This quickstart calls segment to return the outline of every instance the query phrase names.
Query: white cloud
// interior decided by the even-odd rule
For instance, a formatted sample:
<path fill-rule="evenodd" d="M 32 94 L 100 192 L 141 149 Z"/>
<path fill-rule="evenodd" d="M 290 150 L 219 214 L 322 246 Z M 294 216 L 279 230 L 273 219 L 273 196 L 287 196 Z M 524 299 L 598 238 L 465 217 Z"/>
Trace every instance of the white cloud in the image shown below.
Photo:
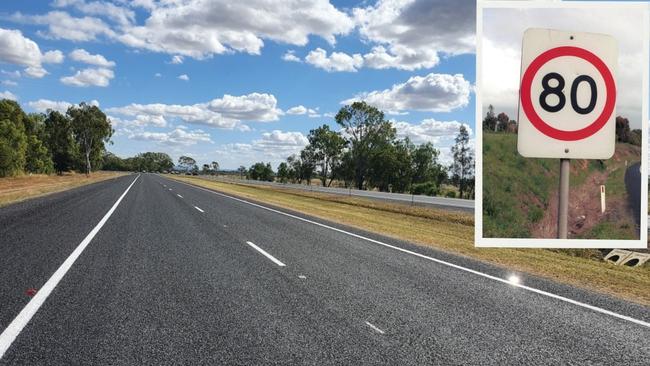
<path fill-rule="evenodd" d="M 186 74 L 182 74 L 178 76 L 178 79 L 185 81 L 189 81 L 189 76 Z"/>
<path fill-rule="evenodd" d="M 162 74 L 160 73 L 155 73 L 154 76 L 158 78 L 162 77 Z"/>
<path fill-rule="evenodd" d="M 40 49 L 37 43 L 30 39 L 23 36 L 21 31 L 0 28 L 0 62 L 4 62 L 12 64 L 26 67 L 25 72 L 28 76 L 38 78 L 42 77 L 48 73 L 42 66 L 42 63 L 61 63 L 63 60 L 63 55 L 60 51 L 56 50 L 41 53 Z"/>
<path fill-rule="evenodd" d="M 370 53 L 364 54 L 364 63 L 366 67 L 377 69 L 384 69 L 393 68 L 411 71 L 422 68 L 431 68 L 437 65 L 440 60 L 436 51 L 432 49 L 423 49 L 416 51 L 400 45 L 393 45 L 389 52 L 384 46 L 377 46 L 372 49 Z"/>
<path fill-rule="evenodd" d="M 72 60 L 88 64 L 105 68 L 110 68 L 115 66 L 115 62 L 107 60 L 103 55 L 99 54 L 91 54 L 84 49 L 76 49 L 69 53 L 69 56 Z"/>
<path fill-rule="evenodd" d="M 183 62 L 184 61 L 182 56 L 178 55 L 175 55 L 171 58 L 170 63 L 175 64 L 182 64 Z"/>
<path fill-rule="evenodd" d="M 288 50 L 282 57 L 283 60 L 291 62 L 302 62 L 302 60 L 298 57 L 295 55 L 295 51 L 293 50 Z"/>
<path fill-rule="evenodd" d="M 286 113 L 290 115 L 302 115 L 307 113 L 307 108 L 301 105 L 298 105 L 287 110 Z"/>
<path fill-rule="evenodd" d="M 276 121 L 283 112 L 277 108 L 277 100 L 274 95 L 263 93 L 252 93 L 247 95 L 239 96 L 224 95 L 221 99 L 214 99 L 208 103 L 207 108 L 212 111 L 231 118 L 247 121 L 254 121 L 263 122 Z"/>
<path fill-rule="evenodd" d="M 3 85 L 10 86 L 17 86 L 18 84 L 18 83 L 12 80 L 3 80 L 2 83 Z"/>
<path fill-rule="evenodd" d="M 24 71 L 25 75 L 32 78 L 41 78 L 48 74 L 48 73 L 44 68 L 40 67 L 27 67 Z"/>
<path fill-rule="evenodd" d="M 289 156 L 293 154 L 298 154 L 308 143 L 307 138 L 300 132 L 286 132 L 278 130 L 273 130 L 275 131 L 262 133 L 261 137 L 249 143 L 231 143 L 219 146 L 216 152 L 224 167 L 236 167 L 242 164 L 248 166 L 256 162 L 264 161 L 273 163 L 275 165 L 284 160 Z"/>
<path fill-rule="evenodd" d="M 434 119 L 426 119 L 417 124 L 413 124 L 406 122 L 392 122 L 393 126 L 395 127 L 399 138 L 403 138 L 408 137 L 414 144 L 420 144 L 430 142 L 435 146 L 442 142 L 443 143 L 451 143 L 459 131 L 460 127 L 464 125 L 468 130 L 471 136 L 472 132 L 471 127 L 467 124 L 456 121 L 438 121 Z"/>
<path fill-rule="evenodd" d="M 305 58 L 306 62 L 329 72 L 335 71 L 340 72 L 355 72 L 363 66 L 363 57 L 359 54 L 348 55 L 348 54 L 340 52 L 333 52 L 328 56 L 326 51 L 318 47 L 316 50 L 312 50 Z"/>
<path fill-rule="evenodd" d="M 104 87 L 109 86 L 110 80 L 114 78 L 114 73 L 112 70 L 105 68 L 88 68 L 77 72 L 76 71 L 75 75 L 63 77 L 59 80 L 64 84 L 79 87 L 84 87 L 95 86 Z"/>
<path fill-rule="evenodd" d="M 129 139 L 148 141 L 154 141 L 166 144 L 188 146 L 203 142 L 212 143 L 213 142 L 209 134 L 201 130 L 190 130 L 177 128 L 169 132 L 152 132 L 146 131 L 133 133 L 128 136 Z"/>
<path fill-rule="evenodd" d="M 81 0 L 56 0 L 51 4 L 55 7 L 65 7 L 72 6 L 84 14 L 95 15 L 105 17 L 121 25 L 127 25 L 135 21 L 135 14 L 133 10 L 118 6 L 109 2 L 99 1 L 94 1 L 88 2 Z"/>
<path fill-rule="evenodd" d="M 299 0 L 288 0 L 270 3 L 265 0 L 258 0 L 234 2 L 227 0 L 214 0 L 212 1 L 178 2 L 170 1 L 163 4 L 147 4 L 153 6 L 150 14 L 143 24 L 123 27 L 122 32 L 117 38 L 122 42 L 132 47 L 202 59 L 217 54 L 240 52 L 259 54 L 265 39 L 292 45 L 303 46 L 308 43 L 310 35 L 320 36 L 333 45 L 336 36 L 348 34 L 354 28 L 354 21 L 346 14 L 338 10 L 326 0 L 303 1 Z"/>
<path fill-rule="evenodd" d="M 64 58 L 64 56 L 62 52 L 58 50 L 54 50 L 52 51 L 48 51 L 43 54 L 41 61 L 44 63 L 53 63 L 58 64 L 63 62 Z"/>
<path fill-rule="evenodd" d="M 58 111 L 64 114 L 72 104 L 68 102 L 62 101 L 56 101 L 45 99 L 38 99 L 40 100 L 31 101 L 26 104 L 35 111 L 38 112 L 45 112 L 48 110 L 53 110 Z"/>
<path fill-rule="evenodd" d="M 18 98 L 16 95 L 9 91 L 3 91 L 5 92 L 0 92 L 0 99 L 8 99 L 16 101 Z"/>
<path fill-rule="evenodd" d="M 453 55 L 474 52 L 475 14 L 475 0 L 379 0 L 375 5 L 364 8 L 357 8 L 353 11 L 361 36 L 365 39 L 382 47 L 376 47 L 368 54 L 364 55 L 367 66 L 380 69 L 392 67 L 407 70 L 434 67 L 439 61 L 438 52 Z"/>
<path fill-rule="evenodd" d="M 247 131 L 251 129 L 241 122 L 250 121 L 265 122 L 278 120 L 282 112 L 277 106 L 277 101 L 273 95 L 256 93 L 239 96 L 226 95 L 208 102 L 189 105 L 178 105 L 157 103 L 153 104 L 132 104 L 122 107 L 108 108 L 107 112 L 118 115 L 135 117 L 142 120 L 151 116 L 151 118 L 164 118 L 168 120 L 177 118 L 187 123 L 208 125 L 213 127 L 227 129 L 237 129 L 241 131 Z"/>
<path fill-rule="evenodd" d="M 398 114 L 410 110 L 437 112 L 448 112 L 468 105 L 471 88 L 470 83 L 460 74 L 453 75 L 432 73 L 425 76 L 415 76 L 410 78 L 404 83 L 393 85 L 391 89 L 360 94 L 340 103 L 347 104 L 362 100 L 390 114 Z"/>
<path fill-rule="evenodd" d="M 10 19 L 16 22 L 29 24 L 48 25 L 48 32 L 39 32 L 39 34 L 45 37 L 55 39 L 64 39 L 74 41 L 88 41 L 95 40 L 98 36 L 102 35 L 113 38 L 116 34 L 105 22 L 98 18 L 85 16 L 81 18 L 73 17 L 67 13 L 62 11 L 51 11 L 42 15 L 25 15 L 19 12 L 13 14 Z"/>

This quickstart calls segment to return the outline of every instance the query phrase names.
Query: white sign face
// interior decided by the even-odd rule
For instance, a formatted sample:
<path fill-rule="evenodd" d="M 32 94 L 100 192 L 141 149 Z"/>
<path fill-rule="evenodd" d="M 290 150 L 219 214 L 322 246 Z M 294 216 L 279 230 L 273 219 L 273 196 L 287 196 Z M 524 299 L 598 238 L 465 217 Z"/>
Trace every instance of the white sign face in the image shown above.
<path fill-rule="evenodd" d="M 518 151 L 523 157 L 586 159 L 608 159 L 615 153 L 616 85 L 616 68 L 618 61 L 618 47 L 615 38 L 606 35 L 530 28 L 526 30 L 523 36 L 518 125 Z"/>

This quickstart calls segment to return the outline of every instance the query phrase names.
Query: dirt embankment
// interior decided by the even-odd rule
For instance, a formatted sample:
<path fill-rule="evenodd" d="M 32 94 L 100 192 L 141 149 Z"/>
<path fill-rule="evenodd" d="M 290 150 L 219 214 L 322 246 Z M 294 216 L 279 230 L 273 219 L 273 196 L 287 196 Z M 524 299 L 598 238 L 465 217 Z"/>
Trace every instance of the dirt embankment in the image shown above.
<path fill-rule="evenodd" d="M 571 170 L 573 175 L 588 174 L 581 185 L 571 186 L 569 196 L 569 215 L 568 219 L 569 237 L 578 237 L 589 232 L 601 222 L 616 223 L 620 226 L 628 226 L 632 229 L 637 226 L 638 220 L 629 199 L 627 191 L 616 194 L 606 194 L 606 211 L 601 213 L 600 185 L 611 186 L 622 183 L 617 181 L 622 178 L 626 169 L 632 165 L 632 161 L 626 161 L 628 151 L 622 152 L 617 151 L 616 155 L 607 162 L 608 167 L 603 170 L 589 170 L 588 162 L 584 160 L 572 162 Z M 534 238 L 557 238 L 558 202 L 558 186 L 549 195 L 549 202 L 541 220 L 531 225 L 531 233 Z"/>

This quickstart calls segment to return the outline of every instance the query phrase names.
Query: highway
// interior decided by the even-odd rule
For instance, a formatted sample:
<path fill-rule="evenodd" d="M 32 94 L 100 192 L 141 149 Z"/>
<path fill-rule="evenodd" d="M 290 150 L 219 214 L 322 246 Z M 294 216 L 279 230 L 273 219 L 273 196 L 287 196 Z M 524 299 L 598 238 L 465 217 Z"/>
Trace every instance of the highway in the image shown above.
<path fill-rule="evenodd" d="M 479 365 L 610 364 L 643 365 L 650 359 L 650 312 L 647 307 L 500 268 L 477 261 L 369 233 L 170 180 L 162 175 L 140 174 L 99 183 L 0 208 L 0 365 L 178 364 L 235 365 L 266 364 L 387 364 L 398 365 L 449 364 Z"/>

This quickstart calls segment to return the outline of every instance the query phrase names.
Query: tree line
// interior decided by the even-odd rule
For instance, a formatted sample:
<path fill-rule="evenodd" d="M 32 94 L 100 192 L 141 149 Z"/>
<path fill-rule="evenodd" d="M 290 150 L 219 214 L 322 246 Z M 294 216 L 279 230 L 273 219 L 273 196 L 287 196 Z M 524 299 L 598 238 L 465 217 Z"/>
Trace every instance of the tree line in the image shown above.
<path fill-rule="evenodd" d="M 506 113 L 502 112 L 497 115 L 492 105 L 489 105 L 485 116 L 482 122 L 482 127 L 484 132 L 518 133 L 518 122 L 511 119 Z M 629 119 L 618 115 L 615 120 L 616 128 L 616 136 L 617 142 L 629 143 L 633 145 L 641 146 L 641 130 L 637 129 L 631 130 L 629 124 Z"/>
<path fill-rule="evenodd" d="M 110 122 L 104 113 L 96 106 L 83 103 L 69 107 L 65 114 L 50 109 L 45 113 L 25 113 L 17 102 L 3 98 L 0 102 L 0 177 L 14 176 L 26 173 L 60 174 L 70 170 L 77 170 L 87 174 L 100 167 L 105 148 L 113 133 Z"/>
<path fill-rule="evenodd" d="M 439 161 L 440 151 L 430 143 L 416 145 L 407 138 L 398 139 L 395 128 L 385 117 L 383 112 L 364 102 L 355 102 L 341 108 L 335 117 L 336 124 L 341 127 L 341 131 L 332 131 L 328 125 L 323 125 L 309 132 L 307 145 L 300 153 L 289 156 L 286 161 L 279 164 L 277 172 L 273 171 L 270 163 L 257 162 L 248 169 L 240 167 L 239 171 L 249 179 L 310 184 L 313 178 L 318 178 L 323 186 L 328 187 L 335 181 L 342 182 L 345 187 L 350 187 L 387 192 L 439 195 L 444 182 L 458 187 L 460 198 L 472 198 L 474 193 L 474 156 L 473 149 L 470 145 L 469 132 L 465 126 L 461 126 L 452 149 L 453 163 L 446 167 Z"/>

